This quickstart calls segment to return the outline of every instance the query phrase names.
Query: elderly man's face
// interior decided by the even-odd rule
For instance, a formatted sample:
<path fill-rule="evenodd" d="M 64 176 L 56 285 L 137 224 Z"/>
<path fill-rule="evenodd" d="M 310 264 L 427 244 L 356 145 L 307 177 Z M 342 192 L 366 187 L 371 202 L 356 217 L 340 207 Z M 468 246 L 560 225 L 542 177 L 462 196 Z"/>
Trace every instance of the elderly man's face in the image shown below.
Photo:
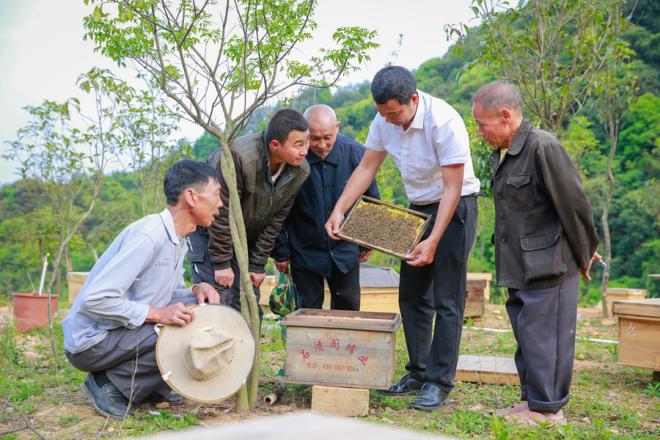
<path fill-rule="evenodd" d="M 478 135 L 494 148 L 508 148 L 510 142 L 512 137 L 511 128 L 509 123 L 509 119 L 504 116 L 502 111 L 497 109 L 486 109 L 478 102 L 473 105 L 472 111 L 473 117 L 478 126 Z"/>
<path fill-rule="evenodd" d="M 312 119 L 308 120 L 309 126 L 309 148 L 318 156 L 325 159 L 332 150 L 336 140 L 339 129 L 339 123 L 329 118 L 314 120 Z"/>

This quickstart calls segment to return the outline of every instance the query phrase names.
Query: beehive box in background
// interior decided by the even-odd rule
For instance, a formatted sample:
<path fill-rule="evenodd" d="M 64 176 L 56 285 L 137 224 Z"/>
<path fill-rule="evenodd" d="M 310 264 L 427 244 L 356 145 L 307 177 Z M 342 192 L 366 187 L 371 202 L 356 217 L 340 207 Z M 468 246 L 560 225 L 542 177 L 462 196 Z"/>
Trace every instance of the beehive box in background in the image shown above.
<path fill-rule="evenodd" d="M 618 363 L 626 365 L 660 371 L 660 298 L 638 300 L 614 301 L 613 306 L 613 315 L 618 318 L 618 337 L 619 341 L 618 352 Z"/>
<path fill-rule="evenodd" d="M 643 289 L 617 288 L 607 288 L 605 295 L 605 299 L 607 302 L 608 317 L 613 317 L 613 301 L 635 300 L 639 300 L 644 299 L 647 295 L 647 291 Z"/>
<path fill-rule="evenodd" d="M 467 295 L 464 313 L 464 318 L 479 318 L 484 315 L 485 305 L 485 289 L 487 285 L 487 281 L 485 279 L 475 278 L 471 278 L 469 273 L 466 284 L 466 293 Z"/>
<path fill-rule="evenodd" d="M 285 373 L 286 382 L 356 388 L 387 389 L 391 385 L 395 364 L 396 331 L 401 324 L 399 314 L 391 313 L 363 312 L 302 309 L 286 316 L 284 323 L 287 328 Z"/>
<path fill-rule="evenodd" d="M 69 304 L 73 304 L 80 291 L 86 280 L 89 272 L 67 272 L 68 298 Z"/>

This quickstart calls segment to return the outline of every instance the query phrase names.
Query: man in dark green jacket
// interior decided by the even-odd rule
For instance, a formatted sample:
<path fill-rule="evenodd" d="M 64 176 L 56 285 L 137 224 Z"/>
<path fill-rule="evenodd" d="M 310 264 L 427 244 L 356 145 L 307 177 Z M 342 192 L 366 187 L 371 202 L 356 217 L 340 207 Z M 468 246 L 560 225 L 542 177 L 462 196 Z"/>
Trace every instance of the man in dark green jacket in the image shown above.
<path fill-rule="evenodd" d="M 265 265 L 286 217 L 302 184 L 308 177 L 310 169 L 305 157 L 309 146 L 309 136 L 308 125 L 302 114 L 294 110 L 285 109 L 277 112 L 270 121 L 266 130 L 238 138 L 232 143 L 231 150 L 235 165 L 237 185 L 244 219 L 248 244 L 250 278 L 255 288 L 255 294 L 259 295 L 259 287 L 265 278 Z M 189 256 L 193 272 L 193 282 L 209 282 L 219 291 L 222 303 L 240 310 L 240 272 L 234 255 L 229 226 L 229 209 L 221 211 L 210 227 L 199 229 L 189 236 L 190 248 Z M 221 149 L 217 149 L 208 159 L 221 175 L 222 202 L 229 207 L 229 193 L 220 168 Z"/>
<path fill-rule="evenodd" d="M 568 154 L 554 135 L 534 127 L 523 119 L 521 94 L 516 87 L 503 81 L 496 81 L 479 88 L 473 99 L 473 115 L 479 129 L 478 134 L 494 148 L 493 194 L 496 213 L 494 241 L 498 285 L 509 289 L 506 306 L 518 345 L 515 358 L 521 385 L 521 404 L 497 412 L 526 424 L 541 422 L 565 423 L 562 408 L 568 401 L 572 375 L 579 280 L 578 271 L 588 280 L 591 263 L 601 259 L 595 251 L 598 243 L 590 204 L 583 191 L 580 177 Z"/>

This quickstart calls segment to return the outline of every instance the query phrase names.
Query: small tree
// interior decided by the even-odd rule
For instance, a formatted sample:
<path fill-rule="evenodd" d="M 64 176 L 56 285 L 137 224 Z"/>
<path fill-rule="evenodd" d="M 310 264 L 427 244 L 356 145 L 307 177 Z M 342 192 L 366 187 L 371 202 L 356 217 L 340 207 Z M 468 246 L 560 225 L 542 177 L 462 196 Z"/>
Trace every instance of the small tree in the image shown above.
<path fill-rule="evenodd" d="M 600 217 L 603 236 L 604 254 L 604 260 L 611 264 L 612 256 L 612 243 L 609 224 L 609 213 L 616 185 L 616 181 L 614 173 L 616 151 L 618 147 L 619 133 L 624 116 L 636 95 L 637 89 L 636 75 L 633 66 L 629 61 L 633 52 L 623 40 L 618 40 L 616 50 L 608 61 L 600 79 L 597 96 L 594 103 L 600 121 L 609 141 L 609 149 L 606 162 L 606 177 L 605 190 L 602 196 L 602 208 Z M 601 294 L 605 297 L 610 275 L 611 266 L 609 264 L 603 268 L 601 287 Z M 602 300 L 603 316 L 607 318 L 609 314 L 607 301 Z M 622 26 L 617 30 L 620 36 L 623 31 Z M 621 20 L 621 26 L 625 23 Z"/>
<path fill-rule="evenodd" d="M 121 154 L 125 147 L 125 138 L 122 134 L 116 111 L 134 91 L 124 82 L 116 79 L 109 71 L 95 68 L 78 78 L 79 87 L 93 96 L 94 111 L 88 114 L 80 112 L 80 101 L 74 97 L 62 103 L 47 100 L 37 106 L 25 107 L 31 118 L 28 123 L 17 131 L 17 140 L 9 143 L 11 149 L 5 157 L 18 161 L 20 174 L 24 178 L 34 178 L 38 180 L 48 201 L 49 210 L 58 221 L 59 242 L 52 266 L 52 275 L 46 288 L 49 299 L 53 292 L 59 291 L 60 267 L 69 244 L 94 208 L 102 187 L 105 171 L 112 157 Z M 57 355 L 53 331 L 50 304 L 48 300 L 49 325 L 53 355 Z"/>
<path fill-rule="evenodd" d="M 595 83 L 611 57 L 614 50 L 621 19 L 620 10 L 623 0 L 523 0 L 513 9 L 508 0 L 472 0 L 473 19 L 481 25 L 474 30 L 464 24 L 446 27 L 446 32 L 450 38 L 458 37 L 458 49 L 464 43 L 471 32 L 476 32 L 480 43 L 476 48 L 476 62 L 483 63 L 498 77 L 512 82 L 520 87 L 526 108 L 539 120 L 541 128 L 557 133 L 568 115 L 575 112 L 594 94 Z"/>
<path fill-rule="evenodd" d="M 126 138 L 126 148 L 124 152 L 128 159 L 128 168 L 139 192 L 142 216 L 164 205 L 164 198 L 162 188 L 162 181 L 164 173 L 168 166 L 185 155 L 189 154 L 190 146 L 185 140 L 174 140 L 172 135 L 179 126 L 179 116 L 167 107 L 162 91 L 149 85 L 147 89 L 133 92 L 118 108 L 118 118 L 120 129 Z M 125 157 L 119 157 L 120 162 L 124 162 Z"/>
<path fill-rule="evenodd" d="M 372 41 L 375 33 L 356 27 L 341 27 L 332 35 L 338 47 L 334 49 L 322 49 L 314 56 L 304 57 L 297 51 L 302 42 L 311 40 L 316 25 L 313 20 L 314 0 L 230 0 L 222 1 L 200 0 L 161 1 L 153 0 L 83 0 L 95 5 L 92 13 L 84 19 L 87 38 L 95 42 L 97 50 L 122 65 L 132 59 L 174 101 L 186 116 L 217 138 L 222 149 L 221 168 L 230 193 L 230 227 L 234 251 L 240 270 L 241 310 L 252 331 L 255 341 L 259 341 L 259 320 L 256 300 L 248 273 L 248 248 L 230 145 L 245 126 L 254 111 L 268 100 L 298 85 L 331 86 L 343 75 L 368 58 L 366 51 L 376 46 Z M 256 406 L 260 358 L 258 349 L 247 385 L 238 392 L 236 403 L 237 409 L 245 411 Z"/>

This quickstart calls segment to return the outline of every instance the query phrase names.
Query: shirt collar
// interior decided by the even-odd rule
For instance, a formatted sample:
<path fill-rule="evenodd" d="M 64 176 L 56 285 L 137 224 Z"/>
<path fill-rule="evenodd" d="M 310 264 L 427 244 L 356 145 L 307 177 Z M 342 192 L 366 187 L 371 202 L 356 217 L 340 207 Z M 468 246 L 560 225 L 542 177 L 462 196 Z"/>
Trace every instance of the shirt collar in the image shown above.
<path fill-rule="evenodd" d="M 516 133 L 508 149 L 507 155 L 517 155 L 523 148 L 527 137 L 533 126 L 527 121 L 523 120 Z"/>
<path fill-rule="evenodd" d="M 169 210 L 166 208 L 159 214 L 170 239 L 172 243 L 178 246 L 180 243 L 179 237 L 177 236 L 172 216 Z"/>
<path fill-rule="evenodd" d="M 338 146 L 339 142 L 339 134 L 338 134 L 334 145 L 328 156 L 324 159 L 313 152 L 310 148 L 306 157 L 307 161 L 311 165 L 322 162 L 325 162 L 334 165 L 338 165 L 340 161 L 340 154 Z"/>
<path fill-rule="evenodd" d="M 409 128 L 419 129 L 423 129 L 423 124 L 426 111 L 425 107 L 426 105 L 425 99 L 422 92 L 421 93 L 418 89 L 417 92 L 419 98 L 417 107 L 415 115 L 411 124 Z"/>

